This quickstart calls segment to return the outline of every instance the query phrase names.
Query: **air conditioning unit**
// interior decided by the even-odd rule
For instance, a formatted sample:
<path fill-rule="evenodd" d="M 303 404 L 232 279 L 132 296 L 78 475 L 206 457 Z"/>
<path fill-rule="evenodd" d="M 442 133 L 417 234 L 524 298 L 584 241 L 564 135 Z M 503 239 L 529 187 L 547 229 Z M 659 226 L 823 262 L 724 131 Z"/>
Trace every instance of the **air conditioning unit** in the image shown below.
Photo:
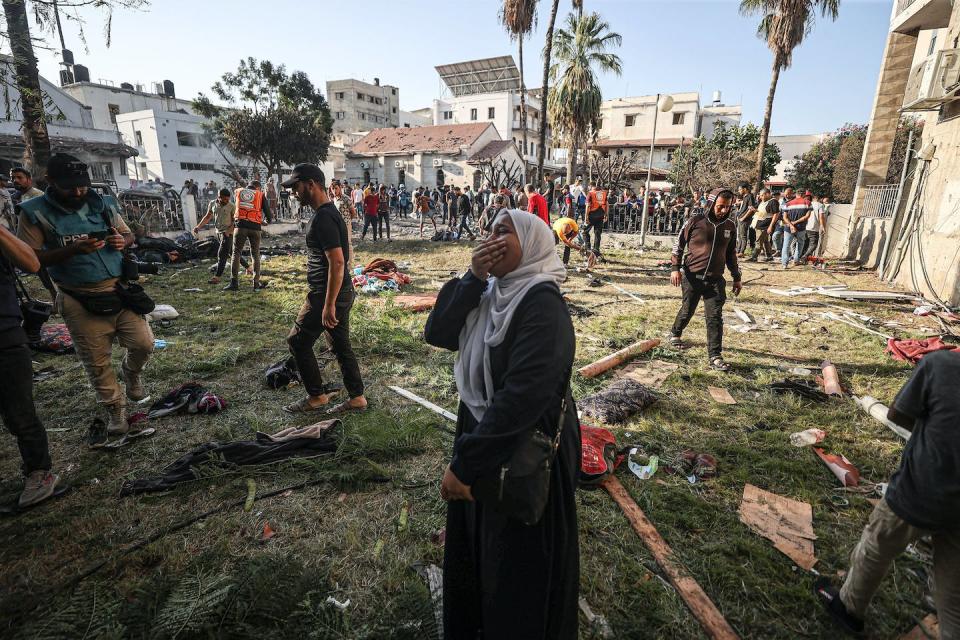
<path fill-rule="evenodd" d="M 404 167 L 405 163 L 403 161 L 397 160 L 394 163 L 395 168 L 400 168 Z"/>
<path fill-rule="evenodd" d="M 432 166 L 434 167 L 438 167 L 438 168 L 443 166 L 443 160 L 439 158 L 436 158 L 432 160 Z"/>
<path fill-rule="evenodd" d="M 367 161 L 360 161 L 359 165 L 361 169 L 369 169 L 371 164 Z"/>
<path fill-rule="evenodd" d="M 959 98 L 955 95 L 960 87 L 960 49 L 944 49 L 929 57 L 911 70 L 904 96 L 902 111 L 924 111 L 937 109 L 945 102 Z"/>

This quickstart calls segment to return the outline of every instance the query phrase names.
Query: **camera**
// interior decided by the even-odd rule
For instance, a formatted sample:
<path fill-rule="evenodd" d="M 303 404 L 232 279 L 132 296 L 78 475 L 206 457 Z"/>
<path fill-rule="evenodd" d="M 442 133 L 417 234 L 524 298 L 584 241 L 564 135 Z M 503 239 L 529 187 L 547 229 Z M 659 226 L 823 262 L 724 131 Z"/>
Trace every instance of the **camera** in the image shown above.
<path fill-rule="evenodd" d="M 152 263 L 142 262 L 137 259 L 136 255 L 130 252 L 124 252 L 122 267 L 122 279 L 127 282 L 133 282 L 139 279 L 141 274 L 156 275 L 159 273 L 159 265 Z"/>

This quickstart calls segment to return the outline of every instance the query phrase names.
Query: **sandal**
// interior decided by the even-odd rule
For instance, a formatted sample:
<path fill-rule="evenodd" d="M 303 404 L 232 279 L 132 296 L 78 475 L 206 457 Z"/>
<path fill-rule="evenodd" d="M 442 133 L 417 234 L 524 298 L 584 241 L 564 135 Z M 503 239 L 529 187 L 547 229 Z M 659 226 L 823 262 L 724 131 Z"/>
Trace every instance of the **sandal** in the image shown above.
<path fill-rule="evenodd" d="M 361 407 L 357 407 L 349 405 L 349 400 L 347 400 L 334 407 L 326 412 L 326 415 L 337 415 L 347 413 L 361 413 L 366 412 L 369 408 L 369 404 Z"/>
<path fill-rule="evenodd" d="M 310 405 L 309 396 L 303 398 L 292 404 L 283 407 L 282 410 L 288 413 L 293 414 L 323 412 L 327 410 L 328 401 L 318 406 Z M 333 394 L 325 394 L 329 396 Z"/>
<path fill-rule="evenodd" d="M 711 360 L 710 365 L 712 369 L 719 371 L 726 372 L 730 370 L 730 365 L 724 361 L 722 357 L 718 357 Z"/>
<path fill-rule="evenodd" d="M 670 336 L 669 343 L 672 348 L 679 349 L 684 349 L 684 344 L 681 336 Z"/>

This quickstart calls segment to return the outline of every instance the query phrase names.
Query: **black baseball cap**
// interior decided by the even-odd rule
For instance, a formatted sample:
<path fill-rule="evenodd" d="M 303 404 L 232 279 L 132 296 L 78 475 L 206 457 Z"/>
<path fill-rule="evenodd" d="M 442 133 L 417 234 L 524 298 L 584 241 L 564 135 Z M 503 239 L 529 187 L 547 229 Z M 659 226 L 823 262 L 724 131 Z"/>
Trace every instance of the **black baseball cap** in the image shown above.
<path fill-rule="evenodd" d="M 56 186 L 63 189 L 72 189 L 80 187 L 89 187 L 91 183 L 87 165 L 75 157 L 68 154 L 58 153 L 51 156 L 47 168 L 47 178 Z"/>
<path fill-rule="evenodd" d="M 306 163 L 302 163 L 295 166 L 290 177 L 281 183 L 281 187 L 288 188 L 300 181 L 312 180 L 326 189 L 326 184 L 325 177 L 320 167 L 314 164 Z"/>

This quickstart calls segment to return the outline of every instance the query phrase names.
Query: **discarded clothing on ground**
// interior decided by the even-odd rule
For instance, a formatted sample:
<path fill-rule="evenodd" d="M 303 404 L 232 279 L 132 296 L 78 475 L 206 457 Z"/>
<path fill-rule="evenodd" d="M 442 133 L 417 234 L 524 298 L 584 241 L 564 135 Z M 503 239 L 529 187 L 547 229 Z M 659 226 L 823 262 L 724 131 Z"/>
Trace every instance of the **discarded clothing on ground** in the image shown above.
<path fill-rule="evenodd" d="M 579 486 L 592 487 L 597 485 L 620 465 L 624 459 L 624 455 L 617 455 L 615 435 L 607 429 L 581 424 L 581 465 L 578 480 Z"/>
<path fill-rule="evenodd" d="M 449 230 L 444 231 L 437 231 L 431 239 L 431 241 L 455 241 L 459 238 L 458 234 Z"/>
<path fill-rule="evenodd" d="M 257 441 L 283 442 L 300 438 L 322 438 L 330 431 L 341 426 L 342 422 L 338 419 L 328 419 L 303 427 L 289 427 L 271 435 L 258 431 L 256 435 Z"/>
<path fill-rule="evenodd" d="M 395 280 L 381 280 L 374 277 L 363 275 L 355 275 L 352 280 L 353 288 L 361 293 L 373 294 L 377 294 L 384 291 L 391 291 L 396 292 L 400 291 L 400 286 Z"/>
<path fill-rule="evenodd" d="M 629 379 L 620 379 L 605 389 L 589 396 L 578 402 L 578 406 L 584 414 L 598 419 L 609 424 L 619 424 L 627 421 L 632 415 L 645 409 L 657 401 L 658 397 L 655 392 L 641 384 Z"/>
<path fill-rule="evenodd" d="M 74 347 L 72 337 L 65 324 L 46 324 L 41 328 L 39 341 L 31 344 L 30 347 L 35 350 L 59 355 L 73 353 Z"/>
<path fill-rule="evenodd" d="M 411 279 L 409 276 L 400 272 L 397 264 L 392 260 L 381 258 L 375 258 L 368 263 L 361 271 L 360 275 L 365 275 L 368 279 L 373 278 L 385 281 L 394 281 L 399 287 L 410 283 Z"/>
<path fill-rule="evenodd" d="M 768 388 L 776 393 L 781 395 L 791 393 L 801 397 L 805 399 L 821 403 L 828 401 L 830 397 L 819 389 L 815 381 L 801 379 L 790 378 L 769 384 Z"/>
<path fill-rule="evenodd" d="M 915 365 L 925 354 L 941 350 L 950 350 L 960 352 L 960 346 L 944 344 L 940 337 L 933 337 L 933 338 L 918 340 L 911 339 L 901 340 L 892 339 L 888 340 L 886 351 L 894 360 L 910 362 Z"/>
<path fill-rule="evenodd" d="M 817 538 L 814 532 L 812 522 L 812 508 L 809 503 L 801 502 L 762 490 L 752 484 L 745 484 L 742 500 L 739 511 L 741 521 L 756 533 L 771 540 L 776 548 L 805 570 L 811 569 L 817 561 L 814 552 L 814 542 Z"/>
<path fill-rule="evenodd" d="M 330 429 L 325 429 L 311 437 L 299 437 L 292 439 L 272 440 L 285 431 L 269 436 L 258 432 L 255 440 L 225 442 L 209 442 L 195 448 L 166 467 L 160 475 L 127 481 L 121 486 L 120 495 L 125 496 L 167 490 L 180 483 L 195 480 L 203 475 L 195 470 L 199 465 L 210 464 L 225 466 L 240 466 L 266 464 L 286 459 L 336 452 L 337 444 L 330 434 Z"/>
<path fill-rule="evenodd" d="M 149 419 L 155 419 L 177 413 L 202 413 L 209 414 L 216 413 L 227 407 L 227 401 L 209 391 L 198 382 L 192 381 L 176 387 L 152 405 L 148 413 Z"/>
<path fill-rule="evenodd" d="M 595 312 L 565 299 L 566 304 L 571 317 L 578 318 L 590 317 L 596 314 Z"/>
<path fill-rule="evenodd" d="M 272 389 L 280 389 L 285 388 L 292 383 L 299 383 L 300 379 L 299 372 L 294 358 L 290 356 L 271 365 L 265 370 L 266 385 Z"/>

